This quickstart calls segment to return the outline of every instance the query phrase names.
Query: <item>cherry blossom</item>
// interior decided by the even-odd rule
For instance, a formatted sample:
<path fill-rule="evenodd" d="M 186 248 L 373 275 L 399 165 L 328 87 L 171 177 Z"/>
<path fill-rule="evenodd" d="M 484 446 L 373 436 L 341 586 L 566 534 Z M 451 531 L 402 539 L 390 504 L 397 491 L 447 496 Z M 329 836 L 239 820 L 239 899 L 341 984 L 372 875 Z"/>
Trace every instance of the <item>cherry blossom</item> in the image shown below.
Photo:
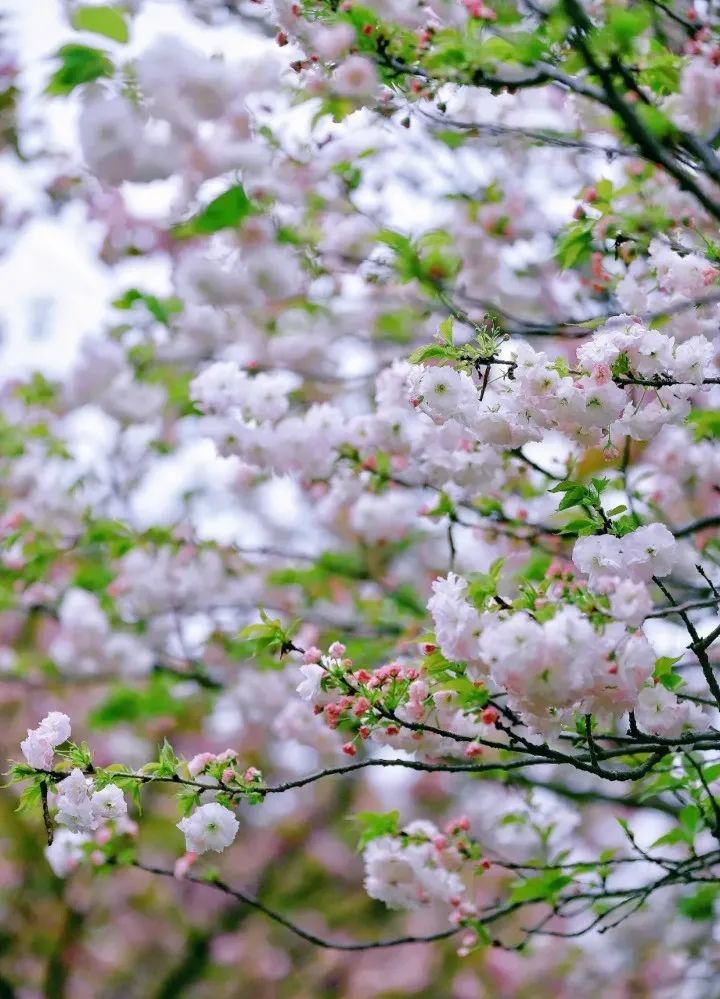
<path fill-rule="evenodd" d="M 233 843 L 239 827 L 238 820 L 229 809 L 217 803 L 213 802 L 200 806 L 190 815 L 179 822 L 178 827 L 185 835 L 187 852 L 201 854 L 210 850 L 221 852 Z"/>

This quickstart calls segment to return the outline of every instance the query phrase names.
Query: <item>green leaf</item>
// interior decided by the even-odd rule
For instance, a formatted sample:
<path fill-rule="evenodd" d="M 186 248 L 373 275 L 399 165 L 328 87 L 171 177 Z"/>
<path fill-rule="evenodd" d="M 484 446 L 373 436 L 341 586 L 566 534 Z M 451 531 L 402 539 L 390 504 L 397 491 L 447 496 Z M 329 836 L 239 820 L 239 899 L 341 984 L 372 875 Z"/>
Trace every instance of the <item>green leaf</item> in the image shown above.
<path fill-rule="evenodd" d="M 515 578 L 530 581 L 539 582 L 544 579 L 552 559 L 550 554 L 538 549 L 533 550 L 527 563 L 515 573 Z"/>
<path fill-rule="evenodd" d="M 121 310 L 130 310 L 135 303 L 142 302 L 150 314 L 157 320 L 165 325 L 169 325 L 172 315 L 182 312 L 182 303 L 179 298 L 172 297 L 160 299 L 153 295 L 142 292 L 136 288 L 130 288 L 111 303 L 115 308 Z M 151 357 L 155 355 L 153 350 Z"/>
<path fill-rule="evenodd" d="M 146 684 L 135 686 L 117 686 L 90 712 L 88 720 L 90 727 L 97 730 L 105 730 L 119 724 L 130 723 L 142 723 L 161 716 L 175 718 L 183 703 L 173 696 L 171 687 L 173 682 L 163 675 L 152 675 Z"/>
<path fill-rule="evenodd" d="M 667 689 L 671 691 L 674 691 L 680 687 L 685 685 L 685 680 L 679 675 L 671 673 L 663 677 L 661 680 L 662 685 Z"/>
<path fill-rule="evenodd" d="M 398 835 L 400 828 L 400 812 L 396 810 L 387 813 L 365 812 L 358 813 L 351 819 L 362 828 L 358 840 L 358 851 L 360 851 L 372 840 L 387 835 Z"/>
<path fill-rule="evenodd" d="M 567 875 L 558 874 L 557 871 L 548 871 L 536 877 L 529 878 L 514 886 L 508 900 L 510 904 L 540 900 L 550 901 L 556 897 L 562 889 L 573 882 L 573 878 Z"/>
<path fill-rule="evenodd" d="M 24 789 L 19 797 L 17 806 L 15 812 L 22 813 L 40 807 L 42 799 L 41 781 L 38 780 Z"/>
<path fill-rule="evenodd" d="M 438 344 L 429 344 L 417 348 L 409 357 L 410 363 L 419 364 L 431 359 L 444 360 L 452 359 L 455 355 L 453 350 Z"/>
<path fill-rule="evenodd" d="M 380 313 L 375 321 L 375 330 L 378 337 L 390 340 L 396 343 L 409 343 L 415 338 L 417 327 L 420 317 L 418 313 L 408 308 L 401 308 L 390 312 Z"/>
<path fill-rule="evenodd" d="M 678 911 L 685 917 L 694 921 L 704 921 L 713 919 L 715 914 L 715 906 L 720 890 L 720 886 L 714 885 L 705 885 L 696 890 L 694 894 L 686 896 L 678 901 Z"/>
<path fill-rule="evenodd" d="M 626 512 L 627 508 L 625 504 L 621 504 L 614 507 L 607 511 L 607 516 L 610 517 L 616 516 L 620 514 Z"/>
<path fill-rule="evenodd" d="M 490 517 L 494 514 L 503 514 L 503 509 L 502 504 L 496 498 L 490 497 L 479 497 L 473 500 L 473 505 L 482 516 Z"/>
<path fill-rule="evenodd" d="M 176 775 L 181 762 L 178 758 L 169 742 L 165 739 L 159 753 L 157 762 L 152 762 L 147 764 L 142 768 L 141 772 L 155 777 L 172 777 Z"/>
<path fill-rule="evenodd" d="M 665 139 L 677 132 L 677 128 L 671 119 L 659 109 L 652 105 L 638 103 L 634 108 L 634 112 L 641 120 L 646 129 L 655 137 L 661 139 Z"/>
<path fill-rule="evenodd" d="M 209 203 L 203 211 L 173 228 L 170 233 L 176 238 L 183 239 L 199 235 L 211 234 L 227 228 L 233 228 L 237 226 L 247 217 L 257 211 L 256 206 L 250 201 L 241 183 L 232 187 Z"/>
<path fill-rule="evenodd" d="M 671 670 L 673 665 L 681 660 L 683 656 L 673 657 L 665 656 L 657 659 L 655 664 L 654 677 L 660 678 Z"/>
<path fill-rule="evenodd" d="M 420 597 L 414 588 L 409 583 L 405 583 L 388 592 L 388 598 L 401 610 L 408 612 L 418 618 L 424 618 L 426 614 L 426 604 Z"/>
<path fill-rule="evenodd" d="M 558 357 L 553 360 L 549 367 L 556 370 L 561 377 L 567 377 L 570 372 L 570 368 L 566 359 L 562 357 Z"/>
<path fill-rule="evenodd" d="M 687 834 L 681 829 L 676 827 L 654 841 L 651 845 L 651 849 L 664 845 L 674 845 L 687 842 Z"/>
<path fill-rule="evenodd" d="M 118 42 L 125 43 L 129 38 L 128 28 L 122 12 L 118 8 L 107 6 L 89 6 L 78 8 L 73 14 L 71 19 L 73 27 L 78 30 L 82 30 L 102 35 Z"/>
<path fill-rule="evenodd" d="M 630 363 L 627 353 L 623 352 L 618 357 L 612 365 L 611 370 L 613 376 L 616 377 L 630 372 Z"/>
<path fill-rule="evenodd" d="M 455 149 L 460 147 L 473 135 L 472 131 L 444 130 L 440 130 L 432 133 L 434 138 L 441 141 L 451 149 Z"/>
<path fill-rule="evenodd" d="M 246 626 L 238 632 L 237 639 L 250 641 L 254 647 L 254 655 L 257 656 L 264 652 L 269 654 L 276 653 L 283 654 L 291 646 L 290 639 L 292 634 L 297 630 L 298 622 L 294 621 L 284 628 L 279 619 L 271 619 L 261 607 L 259 611 L 262 623 L 253 623 Z"/>
<path fill-rule="evenodd" d="M 597 199 L 604 202 L 609 202 L 612 196 L 613 190 L 613 185 L 611 180 L 607 178 L 602 178 L 595 184 L 595 188 L 597 195 Z"/>
<path fill-rule="evenodd" d="M 25 763 L 20 763 L 14 762 L 9 772 L 9 779 L 7 784 L 0 785 L 4 787 L 35 777 L 36 773 L 34 768 Z"/>
<path fill-rule="evenodd" d="M 702 825 L 702 812 L 696 805 L 688 804 L 682 808 L 678 814 L 679 825 L 658 839 L 652 844 L 652 848 L 663 845 L 673 845 L 679 843 L 686 843 L 691 847 Z"/>
<path fill-rule="evenodd" d="M 720 762 L 707 767 L 703 768 L 704 777 L 707 784 L 711 784 L 720 777 Z"/>
<path fill-rule="evenodd" d="M 698 807 L 694 805 L 686 805 L 680 810 L 678 818 L 683 828 L 690 835 L 694 836 L 698 830 L 701 823 L 701 813 Z"/>
<path fill-rule="evenodd" d="M 607 23 L 610 34 L 618 49 L 623 52 L 629 52 L 633 49 L 635 40 L 648 26 L 650 22 L 650 16 L 648 11 L 641 7 L 632 10 L 613 6 L 608 13 Z"/>
<path fill-rule="evenodd" d="M 693 427 L 696 440 L 706 439 L 715 439 L 720 438 L 720 410 L 692 410 L 686 419 Z"/>
<path fill-rule="evenodd" d="M 59 386 L 52 382 L 39 372 L 35 372 L 28 381 L 17 387 L 17 394 L 27 405 L 46 405 L 52 403 L 56 398 Z"/>
<path fill-rule="evenodd" d="M 346 162 L 342 162 L 335 165 L 331 170 L 341 177 L 344 181 L 348 190 L 355 191 L 362 181 L 362 173 L 360 169 L 352 163 Z"/>
<path fill-rule="evenodd" d="M 88 560 L 79 564 L 73 580 L 75 586 L 95 593 L 104 591 L 114 578 L 114 572 L 108 565 L 100 561 L 92 561 Z"/>
<path fill-rule="evenodd" d="M 183 788 L 178 794 L 178 799 L 179 809 L 182 817 L 187 817 L 195 808 L 199 804 L 201 791 L 198 789 L 193 789 Z"/>
<path fill-rule="evenodd" d="M 684 60 L 681 56 L 668 50 L 666 46 L 662 44 L 655 39 L 651 39 L 646 64 L 639 73 L 639 79 L 656 93 L 664 96 L 675 92 L 679 89 L 680 77 Z"/>
<path fill-rule="evenodd" d="M 413 252 L 412 245 L 410 238 L 398 232 L 388 229 L 383 229 L 378 232 L 377 237 L 378 241 L 385 244 L 399 254 L 410 254 Z"/>
<path fill-rule="evenodd" d="M 68 760 L 72 766 L 85 770 L 92 766 L 92 752 L 87 742 L 84 741 L 79 744 L 69 742 L 60 747 L 56 750 L 57 754 Z"/>
<path fill-rule="evenodd" d="M 322 554 L 316 562 L 317 568 L 325 572 L 354 579 L 369 579 L 368 567 L 365 560 L 361 554 L 355 551 L 338 552 L 328 551 Z"/>
<path fill-rule="evenodd" d="M 655 680 L 660 682 L 667 689 L 672 691 L 684 683 L 683 677 L 673 672 L 673 666 L 683 658 L 681 657 L 661 657 L 656 660 L 653 676 Z"/>
<path fill-rule="evenodd" d="M 69 44 L 64 46 L 58 51 L 57 56 L 61 64 L 52 76 L 46 89 L 47 93 L 51 95 L 66 95 L 72 92 L 76 87 L 103 77 L 112 77 L 114 73 L 114 65 L 104 51 L 86 46 L 74 44 Z"/>
<path fill-rule="evenodd" d="M 453 346 L 453 316 L 449 316 L 440 323 L 438 332 L 446 344 L 451 347 Z"/>
<path fill-rule="evenodd" d="M 582 505 L 587 499 L 587 490 L 583 485 L 578 485 L 566 491 L 558 506 L 558 511 L 563 511 L 577 505 Z"/>
<path fill-rule="evenodd" d="M 561 233 L 556 245 L 555 256 L 562 270 L 566 270 L 587 260 L 590 256 L 593 246 L 593 234 L 594 220 L 585 220 L 571 224 Z"/>
<path fill-rule="evenodd" d="M 618 537 L 622 537 L 638 528 L 640 523 L 636 515 L 631 513 L 620 517 L 613 522 L 613 528 L 614 534 Z"/>
<path fill-rule="evenodd" d="M 426 512 L 426 516 L 433 518 L 438 518 L 447 516 L 453 519 L 456 515 L 455 507 L 450 497 L 446 493 L 441 491 L 438 495 L 437 501 L 434 507 Z"/>

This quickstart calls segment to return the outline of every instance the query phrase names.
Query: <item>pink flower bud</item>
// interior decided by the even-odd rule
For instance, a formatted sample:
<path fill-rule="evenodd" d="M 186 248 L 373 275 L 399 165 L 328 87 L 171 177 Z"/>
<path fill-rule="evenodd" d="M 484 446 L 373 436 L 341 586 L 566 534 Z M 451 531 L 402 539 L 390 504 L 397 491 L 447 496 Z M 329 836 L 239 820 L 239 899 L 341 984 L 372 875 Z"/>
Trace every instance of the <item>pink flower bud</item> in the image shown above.
<path fill-rule="evenodd" d="M 215 760 L 214 754 L 207 752 L 195 755 L 188 763 L 188 770 L 192 777 L 195 777 L 202 773 L 208 765 Z"/>
<path fill-rule="evenodd" d="M 370 708 L 370 704 L 368 700 L 364 697 L 359 697 L 356 701 L 353 709 L 353 713 L 356 717 L 360 717 Z"/>
<path fill-rule="evenodd" d="M 445 826 L 446 831 L 450 834 L 453 834 L 462 831 L 467 831 L 470 827 L 470 820 L 465 816 L 461 816 L 459 817 L 450 819 Z"/>
<path fill-rule="evenodd" d="M 175 862 L 174 869 L 174 877 L 179 880 L 183 879 L 197 859 L 198 854 L 193 852 L 187 852 Z"/>
<path fill-rule="evenodd" d="M 429 693 L 429 687 L 425 680 L 417 679 L 412 682 L 408 690 L 410 701 L 418 703 L 424 701 L 427 697 Z"/>

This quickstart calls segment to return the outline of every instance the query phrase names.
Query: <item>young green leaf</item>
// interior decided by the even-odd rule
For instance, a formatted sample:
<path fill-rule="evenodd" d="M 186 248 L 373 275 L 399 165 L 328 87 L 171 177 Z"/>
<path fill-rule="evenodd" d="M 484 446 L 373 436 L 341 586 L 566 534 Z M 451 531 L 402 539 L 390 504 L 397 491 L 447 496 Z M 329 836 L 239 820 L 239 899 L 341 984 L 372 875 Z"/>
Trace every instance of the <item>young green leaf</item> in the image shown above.
<path fill-rule="evenodd" d="M 60 66 L 53 74 L 46 88 L 47 93 L 54 96 L 70 94 L 78 86 L 105 77 L 112 77 L 114 73 L 114 65 L 104 51 L 83 45 L 69 44 L 62 47 L 57 53 L 57 57 L 60 61 Z"/>
<path fill-rule="evenodd" d="M 71 21 L 74 28 L 102 35 L 120 43 L 126 43 L 129 38 L 128 26 L 121 10 L 116 7 L 108 6 L 82 6 L 75 10 L 72 16 Z"/>
<path fill-rule="evenodd" d="M 210 202 L 201 212 L 175 227 L 171 231 L 173 236 L 178 239 L 183 239 L 195 236 L 212 234 L 227 228 L 235 228 L 247 217 L 257 211 L 256 207 L 247 196 L 244 188 L 241 184 L 237 184 Z"/>

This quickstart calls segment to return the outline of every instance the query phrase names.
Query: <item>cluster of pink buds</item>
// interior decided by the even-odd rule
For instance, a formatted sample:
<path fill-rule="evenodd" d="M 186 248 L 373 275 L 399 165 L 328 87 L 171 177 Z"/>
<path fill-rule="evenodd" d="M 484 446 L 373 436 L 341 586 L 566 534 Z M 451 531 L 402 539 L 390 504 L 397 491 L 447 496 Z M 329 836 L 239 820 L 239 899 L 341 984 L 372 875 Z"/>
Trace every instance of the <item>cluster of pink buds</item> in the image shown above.
<path fill-rule="evenodd" d="M 333 702 L 320 709 L 323 715 L 325 721 L 329 728 L 336 729 L 343 715 L 351 709 L 355 703 L 355 699 L 352 696 L 346 695 L 336 702 Z"/>
<path fill-rule="evenodd" d="M 472 903 L 455 896 L 449 900 L 454 909 L 449 916 L 449 921 L 455 925 L 461 925 L 469 919 L 476 917 L 478 913 L 477 907 Z"/>
<path fill-rule="evenodd" d="M 342 643 L 333 642 L 325 656 L 317 647 L 308 648 L 303 654 L 304 669 L 318 666 L 318 676 L 328 675 L 337 670 L 341 671 L 346 679 L 349 691 L 326 703 L 315 702 L 312 709 L 316 715 L 321 715 L 330 729 L 337 729 L 343 718 L 360 722 L 356 735 L 362 740 L 368 739 L 371 733 L 368 715 L 373 709 L 372 691 L 382 693 L 391 688 L 395 694 L 398 684 L 406 685 L 407 695 L 407 710 L 411 720 L 421 721 L 426 712 L 425 702 L 431 692 L 421 669 L 396 662 L 386 664 L 372 671 L 362 668 L 353 671 L 353 661 L 343 657 L 347 649 Z M 354 756 L 358 753 L 355 741 L 349 741 L 342 746 L 342 751 L 349 756 Z M 400 728 L 393 723 L 384 727 L 388 735 L 396 735 Z M 318 687 L 313 693 L 321 693 Z"/>
<path fill-rule="evenodd" d="M 476 847 L 467 835 L 470 828 L 470 821 L 465 815 L 450 819 L 445 825 L 443 832 L 433 837 L 432 844 L 438 855 L 438 862 L 448 870 L 460 869 L 465 859 L 474 856 L 477 860 Z M 478 915 L 478 910 L 475 904 L 459 894 L 449 898 L 452 909 L 449 919 L 452 924 L 461 926 Z M 490 860 L 483 858 L 478 862 L 482 871 L 488 870 L 491 866 Z M 474 945 L 475 939 L 467 946 Z"/>
<path fill-rule="evenodd" d="M 109 825 L 102 826 L 94 833 L 93 840 L 97 847 L 89 852 L 88 859 L 95 867 L 100 867 L 107 863 L 109 854 L 101 848 L 109 845 L 118 834 L 126 835 L 134 839 L 138 836 L 139 828 L 136 822 L 124 816 L 120 822 L 114 823 L 114 828 Z M 65 859 L 68 871 L 74 869 L 79 863 L 77 858 L 69 857 Z"/>
<path fill-rule="evenodd" d="M 362 672 L 369 677 L 365 682 L 368 688 L 373 689 L 377 689 L 395 681 L 416 681 L 420 675 L 420 671 L 412 667 L 404 667 L 400 664 L 392 663 L 387 665 L 380 667 L 371 674 L 367 674 L 367 670 Z"/>
<path fill-rule="evenodd" d="M 575 577 L 574 567 L 559 559 L 553 559 L 546 571 L 545 578 L 552 583 L 568 585 L 572 583 Z"/>
<path fill-rule="evenodd" d="M 237 751 L 232 749 L 227 749 L 219 754 L 215 754 L 208 752 L 196 754 L 187 764 L 189 773 L 192 777 L 196 777 L 205 771 L 209 765 L 219 763 L 227 763 L 237 758 Z M 234 776 L 234 772 L 231 767 L 227 767 L 223 773 L 223 781 L 226 782 Z M 227 773 L 231 774 L 228 778 L 224 777 Z"/>
<path fill-rule="evenodd" d="M 458 956 L 465 957 L 469 955 L 475 945 L 477 944 L 478 938 L 477 934 L 474 931 L 470 930 L 462 935 L 461 940 L 461 944 L 457 951 Z"/>

